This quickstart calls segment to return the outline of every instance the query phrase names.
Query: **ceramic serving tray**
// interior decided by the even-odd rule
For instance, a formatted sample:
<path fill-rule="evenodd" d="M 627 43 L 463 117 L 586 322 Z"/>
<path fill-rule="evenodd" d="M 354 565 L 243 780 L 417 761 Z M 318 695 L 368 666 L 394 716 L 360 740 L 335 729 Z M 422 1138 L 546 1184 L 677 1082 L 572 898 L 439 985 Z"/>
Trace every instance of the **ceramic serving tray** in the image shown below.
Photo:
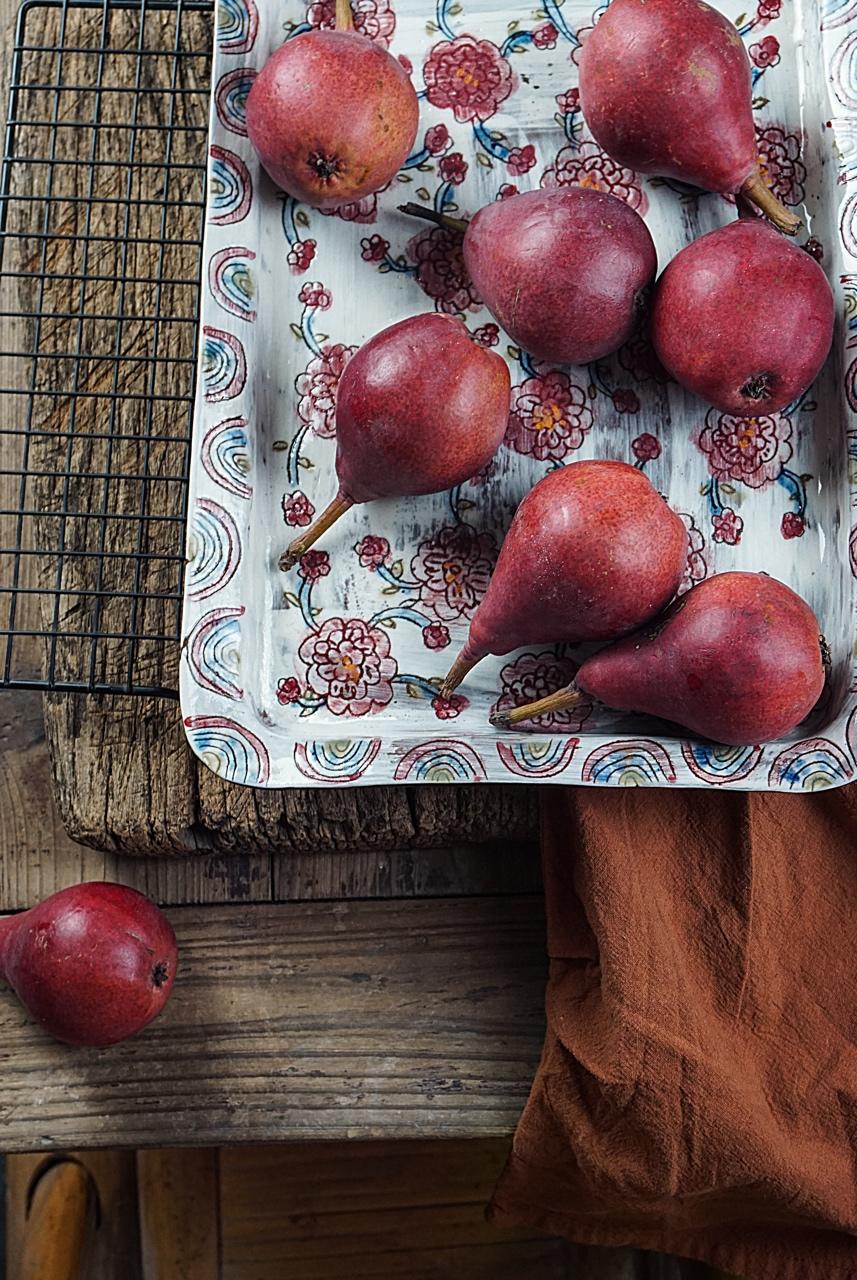
<path fill-rule="evenodd" d="M 260 169 L 246 135 L 245 102 L 253 77 L 281 41 L 333 20 L 334 0 L 219 0 L 214 58 L 199 373 L 193 448 L 181 695 L 186 732 L 195 751 L 219 775 L 236 783 L 276 787 L 491 781 L 795 790 L 841 785 L 855 774 L 857 688 L 853 671 L 857 480 L 847 447 L 857 441 L 857 109 L 857 0 L 750 0 L 724 3 L 752 59 L 759 156 L 770 185 L 806 219 L 798 241 L 822 263 L 838 295 L 838 328 L 832 355 L 818 384 L 782 413 L 742 421 L 719 413 L 663 379 L 641 341 L 586 369 L 535 364 L 495 327 L 464 275 L 457 237 L 396 212 L 405 198 L 466 216 L 487 202 L 529 189 L 579 184 L 612 192 L 646 217 L 663 266 L 688 241 L 736 216 L 732 202 L 640 177 L 612 162 L 591 140 L 580 112 L 577 85 L 579 51 L 603 11 L 585 2 L 455 0 L 353 0 L 357 28 L 402 58 L 420 94 L 421 122 L 413 153 L 389 189 L 329 217 L 282 196 Z M 814 716 L 788 739 L 758 747 L 726 748 L 676 737 L 667 725 L 583 703 L 527 731 L 497 733 L 487 724 L 490 709 L 532 700 L 569 682 L 582 653 L 562 644 L 483 661 L 448 702 L 437 689 L 484 591 L 500 542 L 520 498 L 551 468 L 592 456 L 623 459 L 645 470 L 688 525 L 690 548 L 683 589 L 720 570 L 764 570 L 786 581 L 810 601 L 820 618 L 834 658 L 829 688 Z M 488 471 L 444 495 L 356 507 L 286 576 L 277 569 L 277 556 L 334 494 L 334 400 L 341 369 L 358 345 L 395 319 L 432 309 L 463 316 L 475 339 L 505 355 L 513 377 L 511 412 L 505 442 Z"/>

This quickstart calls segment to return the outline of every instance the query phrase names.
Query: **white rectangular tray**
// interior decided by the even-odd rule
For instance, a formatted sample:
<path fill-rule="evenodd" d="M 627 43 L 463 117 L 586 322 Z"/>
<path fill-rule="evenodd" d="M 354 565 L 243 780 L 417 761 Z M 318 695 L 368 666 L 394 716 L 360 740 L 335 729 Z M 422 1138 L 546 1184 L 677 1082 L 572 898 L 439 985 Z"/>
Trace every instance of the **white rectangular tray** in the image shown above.
<path fill-rule="evenodd" d="M 690 239 L 735 217 L 734 206 L 718 195 L 690 195 L 617 167 L 589 139 L 576 101 L 577 53 L 600 12 L 576 0 L 497 6 L 489 0 L 353 0 L 358 26 L 411 64 L 423 111 L 415 150 L 389 190 L 331 217 L 283 198 L 261 170 L 246 136 L 243 107 L 254 74 L 285 37 L 332 18 L 334 0 L 220 0 L 214 60 L 199 375 L 193 446 L 181 695 L 186 728 L 193 750 L 223 778 L 260 787 L 497 780 L 789 790 L 841 785 L 854 775 L 857 695 L 853 674 L 855 532 L 848 539 L 857 491 L 846 448 L 854 433 L 857 302 L 857 82 L 857 2 L 761 0 L 753 13 L 728 0 L 753 61 L 760 156 L 778 195 L 805 216 L 807 238 L 837 291 L 839 319 L 833 354 L 818 384 L 786 413 L 738 424 L 655 376 L 639 345 L 589 369 L 536 367 L 494 332 L 463 275 L 456 238 L 395 211 L 405 197 L 470 215 L 508 184 L 522 190 L 553 182 L 595 185 L 625 198 L 645 216 L 663 266 Z M 449 705 L 437 700 L 437 685 L 461 642 L 516 504 L 548 467 L 597 455 L 639 462 L 689 525 L 692 548 L 685 585 L 725 569 L 766 570 L 792 585 L 816 608 L 833 653 L 833 672 L 823 705 L 792 738 L 756 748 L 725 748 L 665 736 L 665 725 L 584 705 L 539 732 L 497 733 L 487 725 L 491 705 L 528 700 L 569 681 L 577 654 L 566 645 L 483 661 Z M 509 358 L 514 394 L 509 433 L 490 472 L 446 495 L 356 507 L 325 536 L 301 572 L 279 573 L 277 554 L 334 492 L 333 397 L 344 358 L 382 326 L 432 306 L 457 313 Z"/>

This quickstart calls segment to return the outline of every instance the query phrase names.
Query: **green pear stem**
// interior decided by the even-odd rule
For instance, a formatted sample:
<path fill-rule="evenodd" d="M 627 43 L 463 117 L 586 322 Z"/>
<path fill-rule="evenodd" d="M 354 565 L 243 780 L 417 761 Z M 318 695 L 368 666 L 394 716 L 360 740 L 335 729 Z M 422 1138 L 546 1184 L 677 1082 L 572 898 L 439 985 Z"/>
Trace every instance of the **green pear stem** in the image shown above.
<path fill-rule="evenodd" d="M 519 723 L 546 713 L 563 711 L 575 705 L 581 697 L 581 692 L 572 685 L 545 697 L 522 706 L 496 712 L 489 717 L 490 724 L 495 728 L 510 729 Z"/>
<path fill-rule="evenodd" d="M 465 648 L 457 656 L 447 674 L 440 689 L 440 698 L 448 699 L 470 671 L 481 659 L 481 654 L 473 655 Z"/>
<path fill-rule="evenodd" d="M 314 522 L 301 534 L 291 542 L 279 560 L 279 568 L 284 572 L 292 568 L 312 545 L 343 515 L 354 505 L 353 500 L 340 492 Z"/>
<path fill-rule="evenodd" d="M 757 206 L 780 231 L 789 236 L 795 236 L 802 225 L 801 219 L 787 209 L 765 183 L 758 169 L 743 185 L 739 194 L 744 196 Z"/>
<path fill-rule="evenodd" d="M 466 231 L 470 220 L 452 216 L 438 211 L 430 207 L 420 205 L 412 202 L 398 206 L 399 211 L 411 216 L 424 219 L 435 224 L 455 231 L 463 235 Z"/>
<path fill-rule="evenodd" d="M 336 0 L 335 7 L 335 19 L 334 24 L 335 30 L 345 32 L 354 31 L 354 23 L 350 0 Z"/>

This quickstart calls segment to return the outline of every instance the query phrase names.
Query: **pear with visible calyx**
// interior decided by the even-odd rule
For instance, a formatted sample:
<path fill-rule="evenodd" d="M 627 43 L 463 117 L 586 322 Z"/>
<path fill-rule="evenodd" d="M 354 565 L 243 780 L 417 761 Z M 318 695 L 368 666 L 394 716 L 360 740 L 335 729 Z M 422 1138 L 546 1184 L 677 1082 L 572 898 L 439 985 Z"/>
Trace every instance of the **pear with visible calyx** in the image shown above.
<path fill-rule="evenodd" d="M 806 251 L 787 241 L 760 217 L 751 215 L 703 235 L 681 250 L 667 266 L 656 286 L 651 315 L 651 340 L 660 362 L 677 381 L 725 413 L 742 417 L 757 417 L 776 412 L 798 398 L 816 380 L 832 345 L 835 314 L 834 296 L 823 269 Z"/>
<path fill-rule="evenodd" d="M 616 161 L 639 172 L 672 178 L 715 193 L 741 193 L 768 216 L 778 229 L 793 236 L 802 224 L 767 187 L 760 170 L 752 108 L 751 65 L 740 33 L 725 16 L 701 0 L 613 0 L 583 44 L 580 55 L 580 100 L 584 117 L 597 143 Z"/>
<path fill-rule="evenodd" d="M 644 713 L 671 721 L 698 736 L 728 745 L 754 745 L 784 737 L 810 713 L 823 691 L 827 653 L 817 620 L 810 606 L 786 585 L 764 574 L 729 571 L 704 581 L 683 596 L 654 625 L 604 648 L 581 664 L 572 686 L 529 705 L 497 713 L 490 718 L 495 727 L 508 728 L 542 713 L 566 709 L 584 693 L 613 708 Z"/>
<path fill-rule="evenodd" d="M 464 264 L 477 293 L 512 340 L 535 358 L 553 363 L 585 364 L 616 351 L 633 335 L 647 290 L 657 270 L 656 249 L 643 219 L 622 200 L 603 192 L 576 186 L 526 192 L 485 206 L 470 221 L 454 218 L 417 204 L 400 205 L 401 211 L 462 231 Z"/>
<path fill-rule="evenodd" d="M 247 133 L 271 179 L 291 196 L 323 210 L 334 210 L 384 188 L 401 168 L 413 145 L 419 120 L 419 100 L 403 65 L 376 42 L 355 30 L 349 0 L 336 0 L 336 30 L 309 30 L 287 40 L 268 59 L 253 82 L 246 104 Z"/>
<path fill-rule="evenodd" d="M 504 359 L 474 342 L 461 320 L 431 312 L 389 326 L 365 343 L 346 365 L 340 379 L 336 401 L 336 471 L 340 487 L 335 497 L 314 523 L 293 541 L 278 562 L 282 570 L 290 569 L 320 536 L 353 505 L 381 498 L 415 496 L 442 492 L 473 477 L 491 461 L 505 434 L 510 408 L 510 375 Z"/>
<path fill-rule="evenodd" d="M 521 502 L 507 534 L 485 596 L 474 614 L 467 642 L 448 673 L 441 692 L 447 698 L 475 664 L 488 654 L 502 655 L 525 645 L 610 639 L 632 630 L 660 612 L 676 593 L 686 565 L 688 542 L 686 527 L 640 470 L 619 461 L 575 461 L 543 477 Z"/>

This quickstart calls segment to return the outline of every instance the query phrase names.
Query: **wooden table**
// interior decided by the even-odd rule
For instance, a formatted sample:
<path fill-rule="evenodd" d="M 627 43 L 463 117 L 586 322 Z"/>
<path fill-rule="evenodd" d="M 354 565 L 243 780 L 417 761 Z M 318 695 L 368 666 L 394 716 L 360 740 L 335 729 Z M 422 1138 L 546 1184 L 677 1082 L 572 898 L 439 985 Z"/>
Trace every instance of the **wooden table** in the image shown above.
<path fill-rule="evenodd" d="M 224 784 L 198 764 L 186 746 L 176 703 L 167 699 L 0 693 L 0 912 L 20 909 L 68 884 L 101 877 L 135 886 L 167 908 L 181 946 L 179 979 L 165 1014 L 135 1041 L 104 1051 L 70 1050 L 43 1037 L 12 998 L 0 995 L 2 1148 L 9 1153 L 112 1147 L 111 1185 L 125 1223 L 133 1157 L 120 1149 L 313 1140 L 358 1139 L 482 1139 L 485 1146 L 450 1142 L 464 1164 L 476 1150 L 472 1212 L 489 1187 L 527 1094 L 543 1036 L 544 924 L 536 839 L 536 789 L 486 786 L 253 792 Z M 165 298 L 146 281 L 153 269 L 142 226 L 116 224 L 109 210 L 86 199 L 115 191 L 121 156 L 106 130 L 92 187 L 88 187 L 93 141 L 84 129 L 64 132 L 56 182 L 74 200 L 40 260 L 51 275 L 43 308 L 72 317 L 60 345 L 82 341 L 73 316 L 90 273 L 105 277 L 86 300 L 89 312 L 158 315 L 160 307 L 193 315 L 195 291 Z M 56 518 L 58 457 L 50 433 L 62 429 L 63 393 L 70 385 L 85 393 L 78 403 L 73 458 L 78 471 L 139 471 L 141 413 L 155 433 L 169 433 L 168 415 L 157 405 L 126 406 L 128 438 L 106 454 L 95 433 L 106 387 L 154 364 L 161 389 L 181 387 L 187 365 L 151 360 L 150 336 L 143 325 L 118 331 L 122 360 L 41 363 L 37 383 L 54 397 L 36 404 L 35 422 L 46 432 L 34 461 L 49 474 L 34 490 L 44 529 Z M 473 1227 L 484 1267 L 465 1270 L 468 1276 L 560 1276 L 561 1256 L 542 1242 L 521 1241 L 502 1259 Z M 189 201 L 199 177 L 169 180 L 173 274 L 196 278 L 200 265 Z M 595 1280 L 653 1274 L 629 1251 L 577 1251 L 575 1275 Z M 202 55 L 178 63 L 179 110 L 198 124 L 206 117 L 208 64 Z M 117 59 L 110 76 L 136 75 L 144 92 L 140 112 L 158 122 L 162 71 L 157 59 Z M 178 646 L 155 645 L 137 655 L 152 685 L 176 687 Z M 81 85 L 81 99 L 63 98 L 69 120 L 86 111 L 91 59 L 69 53 L 62 64 L 63 83 Z M 56 43 L 62 10 L 35 6 L 27 16 L 29 45 Z M 448 1223 L 448 1204 L 425 1226 L 425 1271 L 406 1267 L 408 1276 L 439 1274 L 436 1236 Z M 73 10 L 67 44 L 85 43 L 103 18 L 97 6 Z M 132 48 L 139 14 L 133 8 L 110 15 L 111 39 L 117 48 Z M 169 48 L 175 34 L 166 13 L 149 18 L 146 45 Z M 91 234 L 103 235 L 95 268 L 78 260 L 81 216 Z M 100 500 L 92 482 L 71 481 L 65 497 L 79 510 Z M 26 1202 L 27 1164 L 12 1181 L 13 1236 Z M 171 159 L 196 165 L 200 141 L 177 132 Z M 53 83 L 55 54 L 28 54 L 31 78 Z M 33 327 L 5 321 L 5 351 L 33 341 Z M 255 1185 L 250 1161 L 227 1160 L 237 1192 Z M 85 558 L 63 564 L 61 586 L 73 602 Z M 286 1185 L 297 1195 L 307 1176 L 298 1156 L 286 1155 Z M 140 496 L 131 482 L 114 486 L 109 501 L 132 511 Z M 187 324 L 169 337 L 171 356 L 194 355 Z M 98 106 L 103 122 L 117 121 L 122 101 L 108 92 Z M 115 341 L 109 322 L 86 332 L 92 350 Z M 390 1146 L 378 1145 L 371 1158 L 397 1182 Z M 153 553 L 179 535 L 169 524 L 150 532 Z M 79 600 L 58 611 L 59 629 L 74 631 Z M 198 41 L 210 42 L 210 15 L 193 12 Z M 160 498 L 166 515 L 181 509 L 175 486 Z M 100 678 L 109 679 L 122 656 L 106 651 Z M 25 652 L 34 673 L 44 657 L 36 640 Z M 24 581 L 45 585 L 36 561 L 27 562 Z M 0 0 L 3 26 L 11 32 L 13 0 Z M 0 478 L 5 507 L 16 500 L 14 482 Z M 157 572 L 145 570 L 143 589 L 158 591 Z M 141 1177 L 158 1185 L 156 1156 Z M 36 166 L 17 175 L 25 184 L 38 182 Z M 40 145 L 22 130 L 16 149 Z M 222 1274 L 249 1275 L 239 1260 Z M 106 602 L 100 621 L 109 630 L 112 605 Z M 74 548 L 87 551 L 85 528 Z M 403 1246 L 416 1237 L 401 1227 Z M 258 1187 L 247 1214 L 258 1210 Z"/>

